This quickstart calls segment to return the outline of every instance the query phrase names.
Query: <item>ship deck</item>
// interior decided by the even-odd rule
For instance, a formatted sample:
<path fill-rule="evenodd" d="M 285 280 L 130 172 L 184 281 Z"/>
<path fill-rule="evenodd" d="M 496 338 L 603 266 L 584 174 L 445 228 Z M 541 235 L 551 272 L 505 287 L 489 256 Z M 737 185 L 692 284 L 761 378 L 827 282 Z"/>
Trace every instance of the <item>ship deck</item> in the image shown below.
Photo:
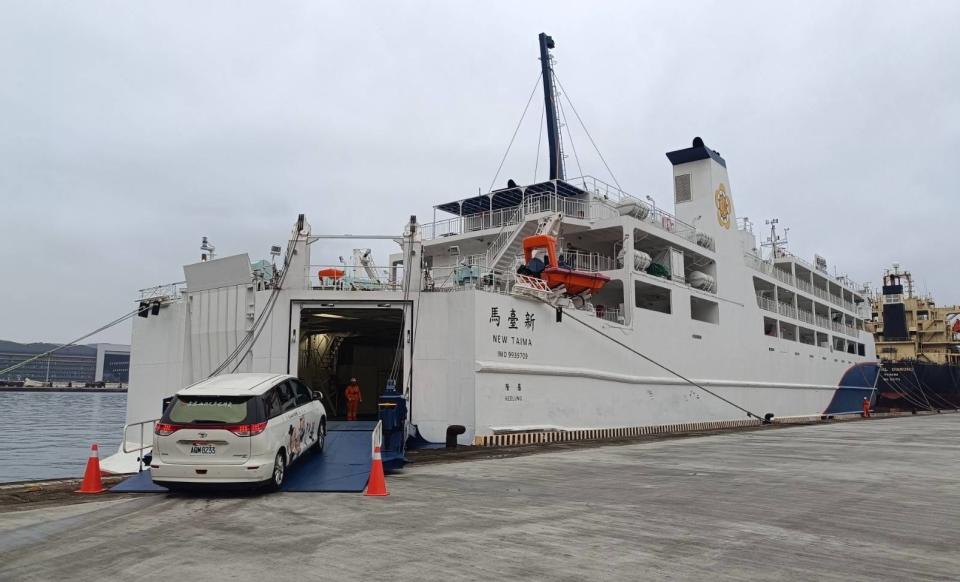
<path fill-rule="evenodd" d="M 216 578 L 262 579 L 267 567 L 286 578 L 459 580 L 464 579 L 737 579 L 853 580 L 954 578 L 960 567 L 955 547 L 955 525 L 960 519 L 960 450 L 954 445 L 960 414 L 944 414 L 750 431 L 616 445 L 560 447 L 538 454 L 491 458 L 414 464 L 403 474 L 387 478 L 391 497 L 372 499 L 350 494 L 195 497 L 111 495 L 91 502 L 0 513 L 0 579 L 68 579 Z"/>

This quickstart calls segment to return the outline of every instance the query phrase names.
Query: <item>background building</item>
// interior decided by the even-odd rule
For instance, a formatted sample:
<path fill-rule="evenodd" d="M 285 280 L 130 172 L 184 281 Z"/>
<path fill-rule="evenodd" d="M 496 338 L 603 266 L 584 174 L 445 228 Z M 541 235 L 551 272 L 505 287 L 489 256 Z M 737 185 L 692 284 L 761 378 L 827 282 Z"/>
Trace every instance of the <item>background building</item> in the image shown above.
<path fill-rule="evenodd" d="M 46 382 L 65 382 L 84 383 L 91 382 L 128 383 L 129 373 L 130 346 L 113 344 L 91 344 L 67 347 L 48 357 L 36 360 L 24 366 L 0 376 L 0 381 L 22 381 L 28 378 L 35 381 Z M 55 348 L 59 344 L 39 343 L 24 344 L 0 340 L 0 369 L 3 369 Z"/>

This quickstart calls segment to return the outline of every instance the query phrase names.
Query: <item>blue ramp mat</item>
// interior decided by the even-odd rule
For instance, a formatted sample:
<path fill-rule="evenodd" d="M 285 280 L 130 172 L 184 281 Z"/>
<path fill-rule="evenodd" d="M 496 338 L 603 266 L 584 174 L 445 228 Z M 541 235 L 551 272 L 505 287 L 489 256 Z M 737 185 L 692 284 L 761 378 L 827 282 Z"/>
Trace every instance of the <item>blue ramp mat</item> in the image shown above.
<path fill-rule="evenodd" d="M 377 421 L 330 421 L 328 424 L 328 432 L 353 431 L 364 431 L 369 433 L 376 429 Z"/>
<path fill-rule="evenodd" d="M 368 479 L 371 465 L 371 433 L 376 424 L 363 422 L 339 423 L 331 422 L 323 455 L 313 454 L 301 460 L 292 467 L 282 490 L 293 492 L 359 492 L 363 490 Z M 359 425 L 370 425 L 366 429 Z"/>
<path fill-rule="evenodd" d="M 168 489 L 153 482 L 151 476 L 149 469 L 140 472 L 109 489 L 110 492 L 121 493 L 161 493 L 168 492 Z"/>
<path fill-rule="evenodd" d="M 323 454 L 310 453 L 290 467 L 286 482 L 281 490 L 292 492 L 362 492 L 368 480 L 372 460 L 371 447 L 372 432 L 376 426 L 376 422 L 359 421 L 355 422 L 330 422 Z M 112 493 L 163 493 L 169 490 L 153 482 L 149 470 L 145 470 L 123 481 L 110 489 Z"/>

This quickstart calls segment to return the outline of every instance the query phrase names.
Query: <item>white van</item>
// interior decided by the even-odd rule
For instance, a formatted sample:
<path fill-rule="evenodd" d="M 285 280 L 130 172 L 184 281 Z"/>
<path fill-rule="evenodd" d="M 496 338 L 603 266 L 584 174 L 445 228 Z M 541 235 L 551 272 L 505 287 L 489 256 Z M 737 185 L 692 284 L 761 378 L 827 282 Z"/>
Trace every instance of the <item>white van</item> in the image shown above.
<path fill-rule="evenodd" d="M 326 433 L 326 412 L 319 393 L 314 393 L 298 379 L 288 375 L 266 374 L 225 374 L 205 380 L 179 391 L 166 408 L 161 419 L 156 423 L 150 467 L 153 481 L 172 488 L 185 484 L 216 483 L 262 483 L 277 490 L 286 478 L 287 468 L 311 448 L 322 452 Z"/>

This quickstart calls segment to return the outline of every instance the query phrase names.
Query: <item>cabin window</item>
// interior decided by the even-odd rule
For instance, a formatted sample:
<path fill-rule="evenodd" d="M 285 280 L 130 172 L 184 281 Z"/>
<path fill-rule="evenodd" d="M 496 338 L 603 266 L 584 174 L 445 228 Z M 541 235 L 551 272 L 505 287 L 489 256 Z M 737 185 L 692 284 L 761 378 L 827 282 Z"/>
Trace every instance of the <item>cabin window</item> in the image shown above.
<path fill-rule="evenodd" d="M 689 202 L 692 198 L 691 189 L 691 174 L 683 174 L 675 176 L 675 203 Z"/>
<path fill-rule="evenodd" d="M 671 292 L 669 289 L 640 281 L 635 282 L 635 295 L 636 307 L 668 314 L 672 313 L 671 302 Z"/>
<path fill-rule="evenodd" d="M 777 338 L 778 336 L 778 323 L 775 319 L 764 317 L 763 326 L 763 332 L 765 336 Z"/>
<path fill-rule="evenodd" d="M 708 323 L 719 324 L 719 308 L 718 303 L 694 296 L 690 296 L 690 306 L 692 319 Z"/>
<path fill-rule="evenodd" d="M 797 341 L 797 328 L 792 324 L 788 323 L 784 321 L 780 321 L 780 335 L 781 339 L 787 339 L 793 341 Z"/>
<path fill-rule="evenodd" d="M 857 343 L 857 352 L 859 356 L 865 356 L 865 345 L 861 343 Z"/>
<path fill-rule="evenodd" d="M 821 332 L 816 332 L 816 346 L 823 348 L 830 348 L 830 342 L 829 335 Z"/>
<path fill-rule="evenodd" d="M 804 344 L 811 345 L 816 345 L 816 332 L 813 330 L 804 327 L 800 327 L 798 333 L 799 337 L 799 341 Z"/>

